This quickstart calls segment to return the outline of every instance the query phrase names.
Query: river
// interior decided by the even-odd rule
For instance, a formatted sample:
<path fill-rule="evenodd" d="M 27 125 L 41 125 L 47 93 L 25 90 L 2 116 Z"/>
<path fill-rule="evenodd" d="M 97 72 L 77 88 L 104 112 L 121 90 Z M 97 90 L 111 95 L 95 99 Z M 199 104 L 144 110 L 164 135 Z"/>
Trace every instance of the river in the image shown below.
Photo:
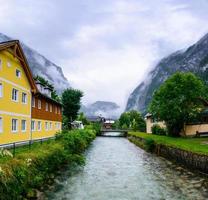
<path fill-rule="evenodd" d="M 73 172 L 67 173 L 66 172 L 56 180 L 56 187 L 52 190 L 45 192 L 45 199 L 64 200 L 201 200 L 208 199 L 208 182 L 205 177 L 189 171 L 162 158 L 146 152 L 128 141 L 126 138 L 106 137 L 97 137 L 86 152 L 86 165 L 80 169 Z"/>

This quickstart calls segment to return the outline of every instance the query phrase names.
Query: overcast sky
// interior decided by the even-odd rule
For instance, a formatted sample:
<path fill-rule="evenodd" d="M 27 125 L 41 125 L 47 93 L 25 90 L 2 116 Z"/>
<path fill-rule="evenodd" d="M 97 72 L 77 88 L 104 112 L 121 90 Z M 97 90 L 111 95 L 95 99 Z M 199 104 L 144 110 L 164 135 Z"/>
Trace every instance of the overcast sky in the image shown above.
<path fill-rule="evenodd" d="M 98 100 L 116 101 L 121 107 L 125 106 L 128 96 L 132 91 L 145 77 L 148 71 L 157 63 L 159 59 L 167 55 L 176 50 L 185 48 L 196 41 L 208 31 L 208 0 L 5 0 L 0 0 L 0 32 L 17 39 L 21 40 L 26 44 L 35 49 L 52 61 L 61 66 L 65 75 L 73 87 L 83 90 L 85 94 L 84 101 L 88 103 Z"/>

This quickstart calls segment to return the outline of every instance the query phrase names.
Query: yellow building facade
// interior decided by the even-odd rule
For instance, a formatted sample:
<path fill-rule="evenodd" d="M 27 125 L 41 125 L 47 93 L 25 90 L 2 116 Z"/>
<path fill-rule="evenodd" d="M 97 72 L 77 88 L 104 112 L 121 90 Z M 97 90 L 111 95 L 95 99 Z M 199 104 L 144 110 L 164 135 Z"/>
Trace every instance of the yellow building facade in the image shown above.
<path fill-rule="evenodd" d="M 11 42 L 9 48 L 7 45 L 3 44 L 2 50 L 0 45 L 0 144 L 4 144 L 29 140 L 31 136 L 31 90 L 32 86 L 25 72 L 25 66 L 23 67 L 24 56 L 23 56 L 20 48 L 18 42 Z"/>
<path fill-rule="evenodd" d="M 52 99 L 46 96 L 41 94 L 36 85 L 31 72 L 29 66 L 25 57 L 22 49 L 18 41 L 10 41 L 8 42 L 0 43 L 0 145 L 23 142 L 31 140 L 46 138 L 54 136 L 57 132 L 61 130 L 61 121 L 62 119 L 61 112 L 56 111 L 58 107 L 61 111 L 61 104 L 52 100 Z M 48 113 L 46 112 L 45 107 L 43 111 L 44 102 L 51 102 L 54 107 L 52 111 Z M 43 103 L 40 98 L 33 107 L 32 103 L 32 99 L 36 97 L 41 95 L 45 98 Z M 41 110 L 38 105 L 42 103 Z"/>

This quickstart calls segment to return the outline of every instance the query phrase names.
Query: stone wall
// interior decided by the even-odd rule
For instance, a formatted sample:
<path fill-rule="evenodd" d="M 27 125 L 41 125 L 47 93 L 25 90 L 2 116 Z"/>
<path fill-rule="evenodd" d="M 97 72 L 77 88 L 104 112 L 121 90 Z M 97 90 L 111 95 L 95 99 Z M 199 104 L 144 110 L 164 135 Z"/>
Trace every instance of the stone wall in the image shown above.
<path fill-rule="evenodd" d="M 154 152 L 159 156 L 161 156 L 169 160 L 176 162 L 185 166 L 190 169 L 196 170 L 201 172 L 204 173 L 208 174 L 208 155 L 203 155 L 184 150 L 178 148 L 172 147 L 166 145 L 160 144 L 155 144 L 153 153 Z M 128 139 L 132 142 L 139 146 L 143 148 L 145 143 L 145 139 L 134 136 L 129 136 Z M 142 141 L 143 145 L 139 145 L 137 144 L 141 143 Z"/>

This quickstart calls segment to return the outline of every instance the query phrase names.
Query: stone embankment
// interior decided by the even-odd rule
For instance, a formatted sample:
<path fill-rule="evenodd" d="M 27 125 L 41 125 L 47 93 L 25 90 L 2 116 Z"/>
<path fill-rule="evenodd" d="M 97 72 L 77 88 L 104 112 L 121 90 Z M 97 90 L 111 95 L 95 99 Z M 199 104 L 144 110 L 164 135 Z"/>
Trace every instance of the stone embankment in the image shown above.
<path fill-rule="evenodd" d="M 158 144 L 155 142 L 151 144 L 151 151 L 159 156 L 161 156 L 167 159 L 178 163 L 181 164 L 190 169 L 199 171 L 199 172 L 208 174 L 208 155 L 206 155 L 200 154 L 174 147 L 169 146 L 164 144 Z M 146 139 L 136 136 L 131 136 L 133 135 L 129 136 L 128 135 L 128 139 L 135 144 L 140 147 L 144 149 L 147 149 L 146 144 L 147 146 L 147 142 Z"/>

